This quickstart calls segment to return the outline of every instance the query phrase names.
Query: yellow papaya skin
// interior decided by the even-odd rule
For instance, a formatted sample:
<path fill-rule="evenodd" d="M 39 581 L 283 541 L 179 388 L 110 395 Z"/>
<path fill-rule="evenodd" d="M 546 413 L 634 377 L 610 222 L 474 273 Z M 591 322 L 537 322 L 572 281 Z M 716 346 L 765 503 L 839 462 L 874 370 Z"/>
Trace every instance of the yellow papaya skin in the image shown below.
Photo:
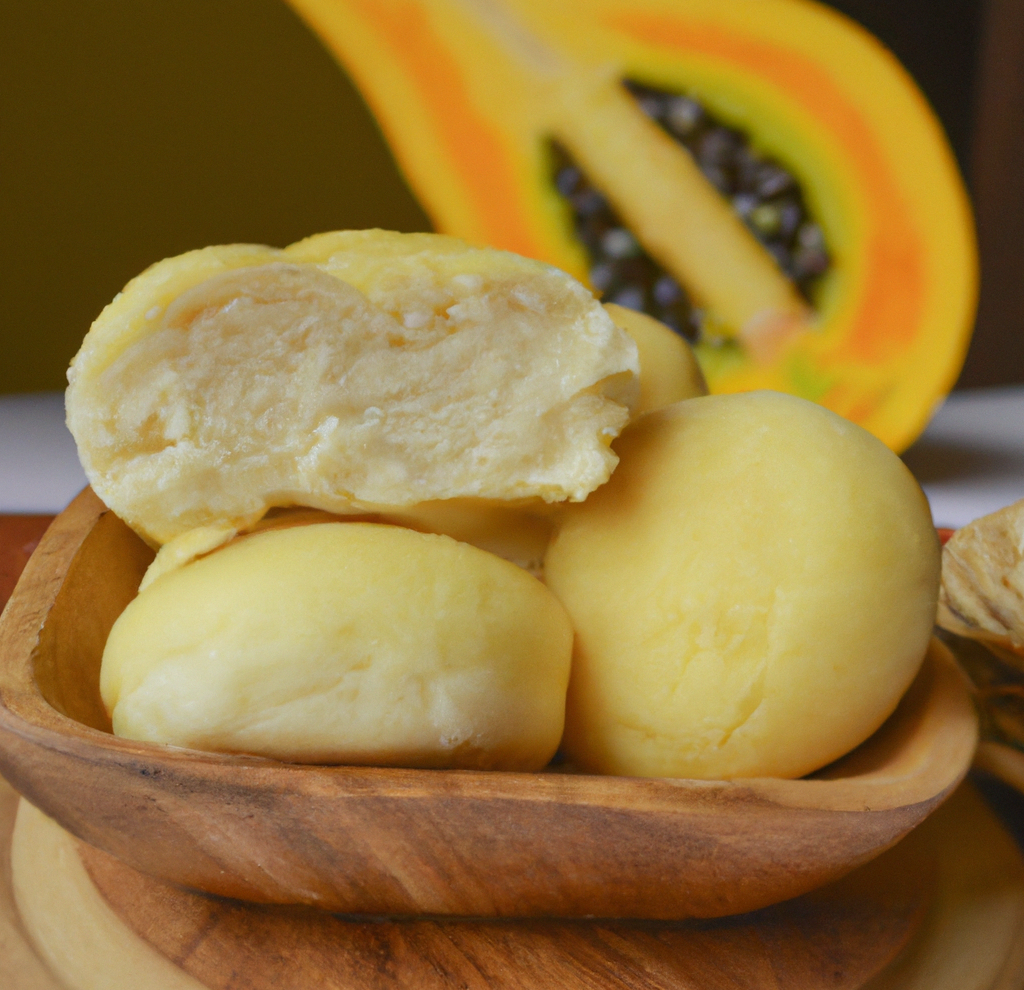
<path fill-rule="evenodd" d="M 560 74 L 568 72 L 577 88 L 583 78 L 633 78 L 668 91 L 692 94 L 718 119 L 749 134 L 753 148 L 779 161 L 799 182 L 809 208 L 824 233 L 833 264 L 817 289 L 811 323 L 771 339 L 769 347 L 698 344 L 697 353 L 712 393 L 772 388 L 816 401 L 865 427 L 898 452 L 913 442 L 955 380 L 966 352 L 976 304 L 977 261 L 970 207 L 947 142 L 926 101 L 893 55 L 843 15 L 807 0 L 599 0 L 288 0 L 329 46 L 366 95 L 407 178 L 440 231 L 546 260 L 586 280 L 588 262 L 551 180 L 545 142 L 567 129 L 559 120 L 567 104 L 551 96 Z M 736 273 L 737 288 L 763 281 L 765 299 L 777 291 L 748 267 Z M 636 178 L 626 162 L 614 182 L 623 188 Z M 726 324 L 724 334 L 743 338 L 743 328 Z M 701 303 L 702 284 L 685 287 Z"/>

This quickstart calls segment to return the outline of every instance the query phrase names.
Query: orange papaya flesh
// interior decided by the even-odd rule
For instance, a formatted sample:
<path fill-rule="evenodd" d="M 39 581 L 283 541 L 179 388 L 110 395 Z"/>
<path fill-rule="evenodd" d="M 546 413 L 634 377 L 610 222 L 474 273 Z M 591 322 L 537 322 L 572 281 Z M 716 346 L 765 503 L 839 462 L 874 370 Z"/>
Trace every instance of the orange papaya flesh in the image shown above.
<path fill-rule="evenodd" d="M 959 372 L 973 320 L 977 279 L 976 255 L 969 206 L 948 146 L 930 109 L 903 69 L 880 44 L 840 14 L 806 0 L 494 0 L 289 0 L 328 44 L 364 93 L 413 189 L 440 230 L 541 258 L 586 279 L 591 262 L 552 180 L 551 142 L 563 136 L 547 90 L 519 56 L 535 40 L 580 73 L 609 72 L 667 93 L 692 95 L 718 122 L 747 136 L 751 149 L 795 178 L 808 212 L 820 229 L 831 264 L 807 289 L 814 305 L 813 325 L 760 362 L 710 310 L 702 320 L 709 339 L 697 344 L 698 355 L 713 393 L 771 387 L 815 400 L 868 428 L 898 451 L 915 439 Z M 528 43 L 507 45 L 479 10 L 500 7 Z M 685 287 L 700 302 L 701 285 Z M 627 166 L 618 184 L 633 180 Z"/>

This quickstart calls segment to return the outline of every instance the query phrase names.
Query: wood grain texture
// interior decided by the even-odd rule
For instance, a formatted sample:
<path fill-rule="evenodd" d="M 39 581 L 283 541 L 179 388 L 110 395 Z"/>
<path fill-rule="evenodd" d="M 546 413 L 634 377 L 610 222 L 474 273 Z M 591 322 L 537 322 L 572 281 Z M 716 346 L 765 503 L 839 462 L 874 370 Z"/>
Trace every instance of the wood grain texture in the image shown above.
<path fill-rule="evenodd" d="M 19 798 L 16 793 L 0 778 L 0 987 L 4 990 L 65 990 L 37 955 L 14 902 L 11 868 L 11 840 Z"/>
<path fill-rule="evenodd" d="M 872 961 L 857 953 L 875 931 L 873 919 L 846 944 L 843 929 L 869 904 L 900 928 L 913 896 L 929 903 L 925 918 L 897 959 L 863 985 L 863 990 L 1019 990 L 1024 984 L 1024 861 L 1017 846 L 969 785 L 964 785 L 942 809 L 892 851 L 833 886 L 801 900 L 810 913 L 789 926 L 778 921 L 795 903 L 727 921 L 668 924 L 605 922 L 491 922 L 442 921 L 398 922 L 321 918 L 322 925 L 348 928 L 348 936 L 332 935 L 329 947 L 307 942 L 301 934 L 310 912 L 232 904 L 194 895 L 139 877 L 122 889 L 117 883 L 105 900 L 83 869 L 75 840 L 29 806 L 18 815 L 18 889 L 35 899 L 28 913 L 60 938 L 63 984 L 49 978 L 34 959 L 0 957 L 0 986 L 14 990 L 180 990 L 186 985 L 253 990 L 340 986 L 332 979 L 341 972 L 346 990 L 392 987 L 460 986 L 440 980 L 468 972 L 461 986 L 477 988 L 620 987 L 803 989 L 858 987 L 857 959 L 874 967 L 901 936 L 886 928 Z M 617 967 L 624 960 L 634 965 L 626 970 L 570 968 L 559 938 L 537 938 L 546 931 L 571 933 L 568 948 L 583 940 L 585 960 L 606 943 Z M 5 856 L 13 819 L 13 792 L 0 780 L 0 832 Z M 253 917 L 285 919 L 281 931 L 272 924 L 239 925 L 216 917 L 218 906 L 239 909 Z M 132 915 L 102 936 L 93 915 L 97 908 L 113 917 Z M 748 958 L 739 954 L 745 924 L 756 923 L 758 935 Z M 161 963 L 173 956 L 184 965 L 166 979 L 166 967 L 143 965 L 148 950 Z M 828 966 L 807 963 L 822 946 L 822 930 L 832 939 Z M 0 916 L 16 918 L 8 886 L 0 886 Z M 307 966 L 321 967 L 322 981 L 306 980 Z M 136 882 L 143 885 L 149 906 L 136 900 Z M 800 936 L 783 947 L 776 942 L 796 932 Z M 228 976 L 224 951 L 235 963 Z M 758 983 L 742 983 L 753 973 Z M 143 940 L 129 925 L 148 934 Z M 135 959 L 126 971 L 125 956 Z"/>
<path fill-rule="evenodd" d="M 665 987 L 738 988 L 753 973 L 757 990 L 853 987 L 861 977 L 898 943 L 907 917 L 915 929 L 918 897 L 929 904 L 923 922 L 898 957 L 864 985 L 862 990 L 1019 990 L 1024 984 L 1024 864 L 1019 849 L 970 786 L 965 784 L 940 811 L 891 851 L 839 883 L 793 903 L 728 921 L 671 923 L 559 922 L 375 921 L 320 917 L 331 944 L 304 937 L 311 911 L 237 905 L 203 897 L 137 876 L 124 886 L 111 877 L 103 882 L 110 899 L 103 898 L 82 867 L 76 840 L 26 805 L 18 817 L 18 887 L 34 900 L 27 913 L 58 937 L 64 982 L 30 982 L 20 960 L 0 955 L 0 986 L 14 990 L 137 990 L 180 990 L 183 985 L 252 990 L 340 986 L 352 989 L 461 985 L 476 988 L 609 987 Z M 606 944 L 615 964 L 632 963 L 627 970 L 577 967 L 567 974 L 570 958 L 592 959 Z M 0 830 L 5 854 L 13 820 L 13 792 L 0 780 Z M 165 967 L 146 965 L 144 950 L 182 963 L 168 982 Z M 888 921 L 872 960 L 859 952 L 875 931 L 879 915 Z M 97 901 L 102 912 L 125 918 L 119 931 L 96 926 Z M 833 941 L 827 966 L 808 963 L 823 944 L 823 931 Z M 738 954 L 747 924 L 758 927 L 749 958 Z M 15 917 L 9 887 L 0 887 L 0 915 Z M 220 909 L 240 910 L 257 921 L 248 925 L 217 914 Z M 572 957 L 561 955 L 561 938 L 542 938 L 545 932 L 565 934 Z M 854 924 L 860 909 L 873 911 L 864 930 Z M 843 940 L 844 927 L 853 924 L 854 944 Z M 805 918 L 792 913 L 801 903 L 810 909 Z M 796 932 L 799 937 L 780 947 L 778 940 Z M 320 981 L 304 977 L 319 970 Z M 787 911 L 793 924 L 780 921 Z"/>
<path fill-rule="evenodd" d="M 1024 793 L 1024 752 L 1001 742 L 990 740 L 980 742 L 973 765 L 999 778 L 1010 786 Z"/>
<path fill-rule="evenodd" d="M 348 913 L 650 918 L 715 917 L 748 911 L 816 889 L 879 854 L 926 817 L 964 776 L 977 740 L 976 718 L 964 685 L 943 648 L 935 645 L 920 676 L 890 721 L 861 748 L 810 780 L 691 781 L 541 774 L 298 766 L 254 757 L 209 754 L 112 737 L 98 698 L 96 678 L 103 643 L 110 625 L 133 595 L 151 552 L 87 490 L 54 523 L 33 557 L 0 625 L 0 770 L 17 789 L 69 831 L 144 873 L 192 888 L 259 902 L 306 904 Z"/>
<path fill-rule="evenodd" d="M 317 987 L 350 990 L 382 990 L 399 986 L 436 990 L 451 988 L 523 990 L 547 987 L 565 990 L 606 987 L 694 990 L 752 990 L 778 986 L 797 990 L 854 990 L 892 961 L 920 926 L 931 898 L 936 859 L 911 847 L 887 855 L 825 890 L 748 915 L 711 922 L 670 922 L 417 919 L 396 921 L 341 918 L 310 909 L 255 906 L 206 897 L 139 874 L 108 855 L 82 845 L 78 850 L 97 889 L 130 929 L 204 985 L 217 990 Z"/>
<path fill-rule="evenodd" d="M 868 984 L 864 990 L 1020 990 L 1024 985 L 1024 860 L 1017 845 L 971 785 L 966 783 L 943 808 L 904 841 L 936 854 L 938 867 L 934 876 L 935 894 L 921 929 L 901 956 Z"/>

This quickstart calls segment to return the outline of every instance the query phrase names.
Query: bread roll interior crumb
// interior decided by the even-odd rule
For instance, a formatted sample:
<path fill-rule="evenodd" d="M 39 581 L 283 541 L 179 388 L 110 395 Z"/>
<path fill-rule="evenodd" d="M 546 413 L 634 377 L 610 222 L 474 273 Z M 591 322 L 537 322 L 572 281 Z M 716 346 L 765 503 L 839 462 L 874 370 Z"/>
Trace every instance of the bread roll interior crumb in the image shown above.
<path fill-rule="evenodd" d="M 337 513 L 379 511 L 452 498 L 581 500 L 608 478 L 618 460 L 609 445 L 627 421 L 637 393 L 637 349 L 584 287 L 551 266 L 433 235 L 397 235 L 379 231 L 321 236 L 284 251 L 236 246 L 206 249 L 160 263 L 134 281 L 96 321 L 69 373 L 68 420 L 89 479 L 100 497 L 145 538 L 158 545 L 197 527 L 250 525 L 273 506 L 306 505 Z"/>

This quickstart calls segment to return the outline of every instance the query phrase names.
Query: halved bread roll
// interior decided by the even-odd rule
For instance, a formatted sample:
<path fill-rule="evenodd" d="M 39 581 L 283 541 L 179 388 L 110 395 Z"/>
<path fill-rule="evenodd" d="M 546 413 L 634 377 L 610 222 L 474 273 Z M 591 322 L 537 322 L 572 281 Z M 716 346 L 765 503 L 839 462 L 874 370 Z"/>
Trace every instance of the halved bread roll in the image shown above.
<path fill-rule="evenodd" d="M 609 445 L 627 421 L 638 394 L 637 348 L 583 285 L 548 265 L 438 235 L 356 231 L 319 235 L 282 250 L 246 245 L 206 248 L 160 262 L 132 281 L 95 321 L 69 371 L 68 422 L 89 480 L 100 497 L 147 540 L 159 545 L 200 526 L 249 526 L 273 506 L 303 504 L 335 513 L 381 511 L 465 496 L 505 500 L 580 501 L 607 479 L 618 460 Z"/>

